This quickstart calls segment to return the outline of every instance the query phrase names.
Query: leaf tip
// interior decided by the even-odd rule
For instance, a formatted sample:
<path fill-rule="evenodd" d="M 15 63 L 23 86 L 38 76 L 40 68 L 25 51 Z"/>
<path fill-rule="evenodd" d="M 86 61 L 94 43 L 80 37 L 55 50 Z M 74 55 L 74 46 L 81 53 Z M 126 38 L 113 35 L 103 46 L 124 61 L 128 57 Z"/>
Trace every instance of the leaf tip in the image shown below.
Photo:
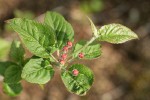
<path fill-rule="evenodd" d="M 6 23 L 10 23 L 10 18 L 9 20 L 5 20 L 4 22 Z"/>
<path fill-rule="evenodd" d="M 138 39 L 139 41 L 139 38 L 137 34 L 135 32 L 133 38 L 134 39 Z"/>
<path fill-rule="evenodd" d="M 135 35 L 135 39 L 139 39 L 138 40 L 140 39 L 136 33 Z"/>

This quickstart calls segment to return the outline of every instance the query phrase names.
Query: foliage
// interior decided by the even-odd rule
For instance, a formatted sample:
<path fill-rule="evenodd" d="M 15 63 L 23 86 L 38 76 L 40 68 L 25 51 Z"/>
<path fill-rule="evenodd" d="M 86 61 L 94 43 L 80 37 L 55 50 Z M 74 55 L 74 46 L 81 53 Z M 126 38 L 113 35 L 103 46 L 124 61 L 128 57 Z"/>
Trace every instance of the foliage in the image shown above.
<path fill-rule="evenodd" d="M 5 40 L 0 38 L 0 60 L 6 60 L 7 56 L 8 55 L 11 43 Z"/>
<path fill-rule="evenodd" d="M 36 16 L 33 14 L 33 12 L 26 10 L 28 11 L 23 11 L 16 9 L 13 14 L 15 14 L 13 15 L 17 18 L 23 18 L 32 19 Z M 9 24 L 5 24 L 4 28 L 5 28 L 6 31 L 10 32 L 14 31 L 13 30 Z"/>
<path fill-rule="evenodd" d="M 82 0 L 80 6 L 81 10 L 82 10 L 86 13 L 98 12 L 102 10 L 103 10 L 104 6 L 103 0 L 92 0 L 86 1 L 88 0 Z"/>
<path fill-rule="evenodd" d="M 82 64 L 67 65 L 75 59 L 93 59 L 97 58 L 101 56 L 101 46 L 99 41 L 106 41 L 112 43 L 123 43 L 129 40 L 138 38 L 136 34 L 125 26 L 118 24 L 111 24 L 102 26 L 98 31 L 96 27 L 90 19 L 89 19 L 93 33 L 93 37 L 88 41 L 83 40 L 78 42 L 73 46 L 72 44 L 74 39 L 74 32 L 72 26 L 59 14 L 55 12 L 46 12 L 45 17 L 44 23 L 40 23 L 35 21 L 23 18 L 15 18 L 8 21 L 9 25 L 17 32 L 26 48 L 35 56 L 27 59 L 24 58 L 25 51 L 20 42 L 18 41 L 13 41 L 11 47 L 10 53 L 10 57 L 12 62 L 0 62 L 0 69 L 1 69 L 0 73 L 4 78 L 3 91 L 7 94 L 11 96 L 15 96 L 19 94 L 22 90 L 21 81 L 22 79 L 28 81 L 26 82 L 35 83 L 40 85 L 44 85 L 52 79 L 54 75 L 54 71 L 53 67 L 57 66 L 61 72 L 61 77 L 64 84 L 69 91 L 76 94 L 81 96 L 85 95 L 92 85 L 94 80 L 94 76 L 92 71 L 86 66 Z M 57 52 L 58 59 L 52 55 L 55 52 Z"/>

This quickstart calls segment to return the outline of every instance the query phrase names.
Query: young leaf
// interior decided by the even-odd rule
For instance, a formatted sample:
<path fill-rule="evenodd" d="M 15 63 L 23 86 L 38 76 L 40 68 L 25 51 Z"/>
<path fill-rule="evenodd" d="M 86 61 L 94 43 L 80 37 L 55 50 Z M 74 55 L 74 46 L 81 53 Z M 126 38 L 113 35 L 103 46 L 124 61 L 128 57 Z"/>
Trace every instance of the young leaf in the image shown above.
<path fill-rule="evenodd" d="M 93 33 L 95 37 L 98 37 L 98 34 L 97 29 L 93 22 L 92 21 L 89 17 L 87 17 L 90 22 L 91 28 Z"/>
<path fill-rule="evenodd" d="M 52 28 L 51 28 L 46 25 L 39 23 L 38 22 L 26 19 L 15 18 L 15 19 L 10 20 L 9 22 L 12 28 L 17 32 L 18 32 L 19 36 L 20 36 L 22 41 L 25 45 L 31 52 L 37 56 L 45 58 L 48 58 L 49 56 L 51 46 L 55 44 L 55 37 L 54 33 L 55 34 Z"/>
<path fill-rule="evenodd" d="M 0 75 L 4 76 L 4 74 L 7 68 L 12 65 L 16 65 L 12 62 L 8 61 L 4 62 L 0 62 Z"/>
<path fill-rule="evenodd" d="M 68 71 L 64 71 L 61 73 L 61 77 L 65 85 L 68 90 L 69 91 L 76 94 L 81 96 L 85 95 L 88 90 L 90 89 L 92 84 L 94 80 L 94 76 L 91 70 L 87 67 L 81 64 L 75 64 L 71 66 Z M 73 72 L 74 68 L 75 69 L 79 71 L 79 74 L 76 76 L 74 76 L 72 72 Z"/>
<path fill-rule="evenodd" d="M 24 58 L 24 55 L 25 51 L 20 42 L 21 41 L 13 41 L 11 45 L 10 52 L 10 58 L 17 62 L 22 62 Z"/>
<path fill-rule="evenodd" d="M 94 43 L 91 44 L 86 47 L 86 48 L 81 51 L 84 55 L 84 59 L 91 59 L 99 57 L 101 55 L 101 51 L 100 44 Z M 74 58 L 78 57 L 78 52 L 77 51 L 81 49 L 86 43 L 87 42 L 82 40 L 77 43 L 76 44 L 73 50 L 74 55 L 73 56 Z"/>
<path fill-rule="evenodd" d="M 43 59 L 44 58 L 33 58 L 28 61 L 30 62 L 27 62 L 23 69 L 22 74 L 22 76 L 21 74 L 22 78 L 31 83 L 44 84 L 48 82 L 53 76 L 54 75 L 54 71 L 52 67 L 48 61 Z"/>
<path fill-rule="evenodd" d="M 133 39 L 137 39 L 138 37 L 135 33 L 128 28 L 122 25 L 118 24 L 108 24 L 110 25 L 105 25 L 103 26 L 98 30 L 99 36 L 98 40 L 102 41 L 106 41 L 112 43 L 116 43 L 116 44 L 120 43 L 124 43 L 125 42 Z"/>
<path fill-rule="evenodd" d="M 22 90 L 22 88 L 21 83 L 12 84 L 4 83 L 3 84 L 3 89 L 4 93 L 5 93 L 10 96 L 16 96 L 20 94 Z"/>
<path fill-rule="evenodd" d="M 12 84 L 17 83 L 21 80 L 21 76 L 22 70 L 20 66 L 16 65 L 12 65 L 6 69 L 4 76 L 4 82 L 7 83 Z"/>
<path fill-rule="evenodd" d="M 65 20 L 63 16 L 55 12 L 48 12 L 50 11 L 46 12 L 45 17 L 44 23 L 48 25 L 54 30 L 55 30 L 57 42 L 56 44 L 56 48 L 57 48 L 61 49 L 65 44 L 66 46 L 67 41 L 73 41 L 74 36 L 74 32 L 72 26 Z"/>

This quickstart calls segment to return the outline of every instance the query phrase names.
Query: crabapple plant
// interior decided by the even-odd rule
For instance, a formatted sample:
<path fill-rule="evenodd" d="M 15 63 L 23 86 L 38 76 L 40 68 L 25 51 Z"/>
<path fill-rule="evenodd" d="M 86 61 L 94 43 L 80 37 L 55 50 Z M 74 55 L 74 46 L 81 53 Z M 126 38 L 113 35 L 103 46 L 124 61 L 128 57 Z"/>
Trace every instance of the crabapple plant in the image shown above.
<path fill-rule="evenodd" d="M 22 42 L 14 40 L 11 46 L 9 55 L 10 61 L 0 62 L 0 74 L 4 77 L 3 82 L 3 91 L 10 96 L 16 96 L 21 93 L 22 89 L 21 80 L 24 80 L 28 82 L 41 85 L 45 85 L 47 83 L 53 78 L 54 74 L 54 67 L 60 69 L 61 74 L 61 78 L 65 86 L 69 92 L 82 96 L 85 95 L 90 88 L 93 83 L 94 79 L 93 73 L 88 66 L 79 63 L 70 65 L 70 63 L 76 59 L 79 60 L 90 59 L 88 60 L 97 58 L 101 56 L 101 47 L 100 42 L 103 41 L 116 44 L 123 43 L 130 40 L 139 38 L 136 34 L 128 28 L 120 24 L 115 23 L 102 26 L 100 29 L 97 29 L 90 18 L 87 17 L 89 20 L 93 34 L 89 41 L 83 40 L 76 42 L 78 43 L 73 43 L 74 39 L 74 31 L 70 23 L 65 20 L 63 16 L 58 13 L 49 11 L 45 13 L 44 23 L 41 23 L 36 21 L 23 18 L 16 18 L 8 20 L 7 23 L 12 27 L 15 32 L 17 32 Z M 25 51 L 21 43 L 25 44 L 23 45 L 34 55 L 30 58 L 24 58 Z"/>

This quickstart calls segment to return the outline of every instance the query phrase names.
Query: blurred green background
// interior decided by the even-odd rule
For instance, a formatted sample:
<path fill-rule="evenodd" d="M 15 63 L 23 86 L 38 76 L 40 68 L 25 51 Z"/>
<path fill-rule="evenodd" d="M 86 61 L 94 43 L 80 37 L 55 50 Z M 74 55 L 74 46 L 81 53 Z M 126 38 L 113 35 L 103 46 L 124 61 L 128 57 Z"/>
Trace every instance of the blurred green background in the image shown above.
<path fill-rule="evenodd" d="M 30 19 L 36 19 L 42 21 L 44 16 L 43 14 L 48 10 L 52 11 L 56 11 L 62 14 L 72 25 L 75 31 L 75 42 L 81 39 L 90 39 L 91 35 L 91 31 L 89 23 L 86 17 L 87 14 L 94 22 L 98 27 L 100 27 L 105 24 L 114 23 L 119 23 L 124 25 L 130 28 L 135 32 L 136 32 L 140 39 L 138 40 L 133 40 L 129 42 L 122 44 L 115 45 L 103 42 L 102 48 L 103 52 L 102 56 L 98 59 L 90 61 L 80 61 L 91 68 L 95 75 L 95 81 L 92 87 L 86 96 L 80 97 L 76 95 L 69 93 L 65 88 L 59 76 L 60 72 L 56 69 L 56 72 L 53 79 L 49 82 L 45 89 L 46 90 L 41 90 L 39 86 L 22 81 L 24 89 L 20 95 L 16 97 L 9 97 L 2 92 L 2 77 L 0 77 L 0 100 L 150 100 L 150 0 L 0 0 L 0 61 L 4 61 L 9 59 L 8 56 L 10 45 L 13 39 L 18 39 L 17 34 L 4 22 L 7 20 L 16 17 L 24 17 Z M 27 54 L 26 57 L 31 56 L 27 50 Z"/>

